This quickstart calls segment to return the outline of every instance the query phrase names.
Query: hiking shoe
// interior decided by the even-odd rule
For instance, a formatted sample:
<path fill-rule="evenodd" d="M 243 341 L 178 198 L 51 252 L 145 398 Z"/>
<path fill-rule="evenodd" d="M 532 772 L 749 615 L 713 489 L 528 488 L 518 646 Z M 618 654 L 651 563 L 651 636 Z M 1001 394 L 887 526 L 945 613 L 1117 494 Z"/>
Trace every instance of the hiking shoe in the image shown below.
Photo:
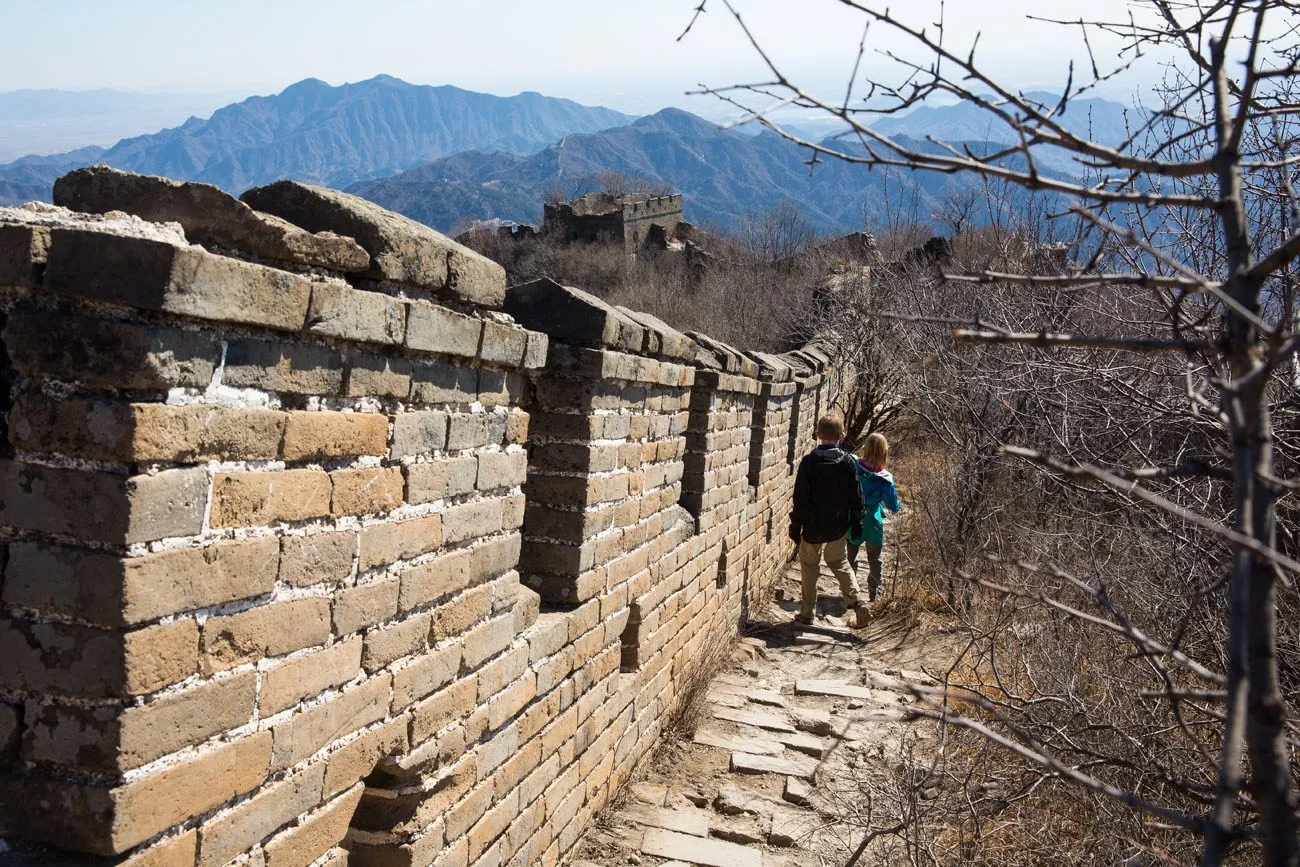
<path fill-rule="evenodd" d="M 867 627 L 871 618 L 871 613 L 866 605 L 859 604 L 854 609 L 855 620 L 854 623 L 854 628 L 861 629 Z"/>
<path fill-rule="evenodd" d="M 813 616 L 811 615 L 799 614 L 794 617 L 794 623 L 805 626 L 813 626 Z"/>

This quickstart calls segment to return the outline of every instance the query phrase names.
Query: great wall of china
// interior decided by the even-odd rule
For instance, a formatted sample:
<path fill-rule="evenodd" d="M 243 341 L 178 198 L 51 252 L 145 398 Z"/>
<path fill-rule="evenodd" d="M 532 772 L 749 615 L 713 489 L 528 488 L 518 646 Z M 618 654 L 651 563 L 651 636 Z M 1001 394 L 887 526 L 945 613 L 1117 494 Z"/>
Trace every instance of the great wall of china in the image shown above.
<path fill-rule="evenodd" d="M 97 864 L 167 867 L 555 865 L 652 747 L 710 643 L 735 635 L 750 603 L 768 593 L 793 552 L 785 531 L 795 462 L 825 401 L 825 357 L 814 348 L 779 356 L 743 352 L 545 280 L 508 289 L 501 268 L 424 227 L 345 194 L 281 182 L 234 199 L 215 189 L 90 168 L 61 179 L 55 199 L 75 211 L 0 210 L 0 408 L 7 418 L 0 440 L 0 552 L 0 836 L 11 846 L 50 846 Z"/>

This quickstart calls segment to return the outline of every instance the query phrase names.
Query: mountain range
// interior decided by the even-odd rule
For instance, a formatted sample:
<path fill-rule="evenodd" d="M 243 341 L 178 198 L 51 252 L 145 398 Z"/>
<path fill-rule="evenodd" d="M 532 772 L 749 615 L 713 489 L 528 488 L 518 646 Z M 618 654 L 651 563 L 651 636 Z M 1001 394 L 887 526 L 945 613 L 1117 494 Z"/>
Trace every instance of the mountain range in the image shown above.
<path fill-rule="evenodd" d="M 729 131 L 688 112 L 669 108 L 638 120 L 613 110 L 530 93 L 501 97 L 444 86 L 413 85 L 387 75 L 336 87 L 315 79 L 304 80 L 273 96 L 252 97 L 216 110 L 207 120 L 193 117 L 180 126 L 122 140 L 107 149 L 93 145 L 54 155 L 24 157 L 0 167 L 0 205 L 49 198 L 53 180 L 71 168 L 101 162 L 121 169 L 212 183 L 234 193 L 284 177 L 346 189 L 448 232 L 479 218 L 537 222 L 544 198 L 556 191 L 572 196 L 598 188 L 597 175 L 608 171 L 654 179 L 684 192 L 686 219 L 733 229 L 743 216 L 793 200 L 812 224 L 825 231 L 858 230 L 889 202 L 912 219 L 928 220 L 952 193 L 971 187 L 967 177 L 864 168 L 832 160 L 808 169 L 807 153 L 772 132 Z M 881 118 L 876 127 L 917 149 L 936 149 L 926 136 L 985 150 L 998 146 L 999 137 L 969 105 L 921 107 L 904 116 Z M 1094 99 L 1072 104 L 1064 122 L 1104 141 L 1121 139 L 1127 115 L 1120 104 Z M 1076 173 L 1071 164 L 1044 154 L 1035 159 L 1041 172 L 1069 177 Z"/>
<path fill-rule="evenodd" d="M 298 82 L 275 96 L 255 96 L 220 109 L 206 119 L 192 118 L 178 127 L 123 140 L 96 155 L 87 151 L 24 159 L 0 167 L 0 195 L 12 202 L 14 190 L 29 199 L 33 184 L 51 186 L 54 179 L 73 165 L 102 162 L 121 169 L 211 183 L 233 192 L 286 177 L 340 188 L 361 179 L 381 177 L 469 148 L 520 154 L 535 151 L 570 133 L 592 131 L 625 124 L 632 118 L 619 112 L 529 92 L 506 98 L 456 88 L 414 85 L 386 75 L 356 83 L 334 86 L 313 78 Z"/>

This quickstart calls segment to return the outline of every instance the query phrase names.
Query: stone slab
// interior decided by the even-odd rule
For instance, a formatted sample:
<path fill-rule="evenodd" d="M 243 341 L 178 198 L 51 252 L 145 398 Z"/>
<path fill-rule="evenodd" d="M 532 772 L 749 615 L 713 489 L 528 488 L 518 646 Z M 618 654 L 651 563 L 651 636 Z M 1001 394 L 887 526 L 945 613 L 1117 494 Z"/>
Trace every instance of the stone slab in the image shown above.
<path fill-rule="evenodd" d="M 794 733 L 795 727 L 784 717 L 767 711 L 718 707 L 714 707 L 711 714 L 714 718 L 739 723 L 750 725 L 769 730 Z"/>
<path fill-rule="evenodd" d="M 835 729 L 830 712 L 822 709 L 804 708 L 796 707 L 791 710 L 791 717 L 797 729 L 816 735 L 829 735 L 834 733 Z"/>
<path fill-rule="evenodd" d="M 647 831 L 642 843 L 641 853 L 679 860 L 706 867 L 762 867 L 762 857 L 760 852 L 735 843 L 696 837 L 663 829 L 653 828 Z"/>
<path fill-rule="evenodd" d="M 874 697 L 873 691 L 867 687 L 838 680 L 801 680 L 796 682 L 795 691 L 797 695 L 812 695 L 829 696 L 862 699 L 870 699 Z"/>
<path fill-rule="evenodd" d="M 644 336 L 643 327 L 595 296 L 576 288 L 563 286 L 548 278 L 542 278 L 509 288 L 505 302 L 505 311 L 527 328 L 543 332 L 556 341 L 585 347 L 618 349 L 630 352 L 641 352 Z"/>
<path fill-rule="evenodd" d="M 784 754 L 784 746 L 778 741 L 742 735 L 734 735 L 706 729 L 698 729 L 692 739 L 694 743 L 718 748 L 730 751 L 738 751 L 763 755 L 780 756 Z"/>
<path fill-rule="evenodd" d="M 740 752 L 732 752 L 730 766 L 732 771 L 738 773 L 771 773 L 797 777 L 812 780 L 817 767 L 817 762 L 793 757 L 787 758 L 758 755 Z"/>
<path fill-rule="evenodd" d="M 780 732 L 766 731 L 748 726 L 741 725 L 741 738 L 774 743 L 782 747 L 788 747 L 802 753 L 818 758 L 822 757 L 831 745 L 827 741 L 804 732 Z M 764 754 L 778 755 L 781 754 L 764 751 L 747 750 L 743 747 L 731 747 L 744 752 L 758 752 Z"/>
<path fill-rule="evenodd" d="M 806 781 L 798 777 L 791 776 L 786 778 L 783 794 L 784 800 L 798 806 L 807 806 L 811 795 L 811 788 Z"/>
<path fill-rule="evenodd" d="M 620 811 L 620 815 L 635 823 L 699 837 L 708 836 L 710 824 L 707 814 L 686 810 L 677 810 L 643 804 L 629 804 Z"/>
<path fill-rule="evenodd" d="M 751 690 L 745 693 L 745 697 L 750 701 L 759 704 L 782 708 L 788 707 L 788 701 L 780 693 L 766 690 Z"/>

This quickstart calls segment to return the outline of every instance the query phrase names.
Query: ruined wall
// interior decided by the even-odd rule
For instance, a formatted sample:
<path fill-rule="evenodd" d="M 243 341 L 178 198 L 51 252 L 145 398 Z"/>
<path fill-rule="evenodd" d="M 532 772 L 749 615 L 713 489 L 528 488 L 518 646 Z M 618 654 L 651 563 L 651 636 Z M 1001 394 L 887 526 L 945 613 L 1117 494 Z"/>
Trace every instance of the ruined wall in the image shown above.
<path fill-rule="evenodd" d="M 626 196 L 603 193 L 592 193 L 570 202 L 549 202 L 544 205 L 543 232 L 558 235 L 565 243 L 605 241 L 621 243 L 628 255 L 634 255 L 648 243 L 652 226 L 659 226 L 664 239 L 671 237 L 682 219 L 683 207 L 681 194 L 647 197 Z"/>
<path fill-rule="evenodd" d="M 0 604 L 0 837 L 148 865 L 437 865 L 555 864 L 648 750 L 706 644 L 729 637 L 787 564 L 791 455 L 804 451 L 821 396 L 817 355 L 752 356 L 545 280 L 506 291 L 500 269 L 431 231 L 347 195 L 284 183 L 245 194 L 257 212 L 210 188 L 94 169 L 60 180 L 55 199 L 85 212 L 127 211 L 186 231 L 128 218 L 0 212 L 0 403 L 7 409 L 0 462 L 0 537 L 6 557 Z"/>

